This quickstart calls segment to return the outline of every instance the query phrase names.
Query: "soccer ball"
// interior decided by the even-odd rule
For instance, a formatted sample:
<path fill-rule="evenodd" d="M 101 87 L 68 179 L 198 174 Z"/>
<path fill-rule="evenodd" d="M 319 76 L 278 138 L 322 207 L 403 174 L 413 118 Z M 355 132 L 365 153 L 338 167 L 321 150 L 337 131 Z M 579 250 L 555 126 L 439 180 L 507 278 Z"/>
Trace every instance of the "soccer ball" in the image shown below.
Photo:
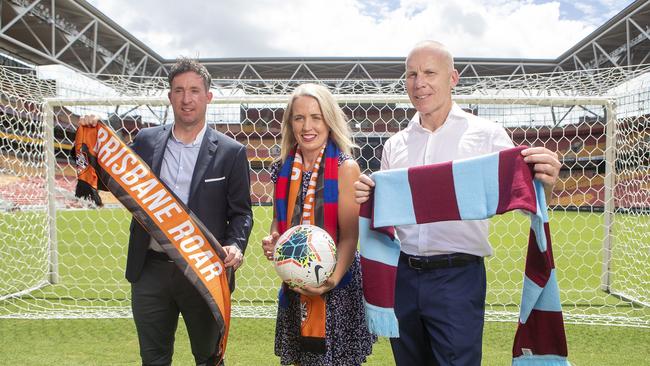
<path fill-rule="evenodd" d="M 332 238 L 325 230 L 313 225 L 298 225 L 288 229 L 278 239 L 274 248 L 273 258 L 275 270 L 283 281 L 291 287 L 302 287 L 306 285 L 318 287 L 329 277 L 334 270 L 337 261 L 335 244 Z"/>

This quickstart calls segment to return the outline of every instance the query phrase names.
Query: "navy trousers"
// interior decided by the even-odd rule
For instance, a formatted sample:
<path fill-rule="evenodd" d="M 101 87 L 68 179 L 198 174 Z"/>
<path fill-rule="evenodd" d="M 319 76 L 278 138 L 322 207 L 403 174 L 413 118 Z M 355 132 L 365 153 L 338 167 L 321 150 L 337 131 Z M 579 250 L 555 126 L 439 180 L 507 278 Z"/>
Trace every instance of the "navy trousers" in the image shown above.
<path fill-rule="evenodd" d="M 400 337 L 390 339 L 395 361 L 398 366 L 425 365 L 453 366 L 460 365 L 480 365 L 482 352 L 482 340 L 485 306 L 486 282 L 485 268 L 483 260 L 457 267 L 422 270 L 415 269 L 410 267 L 406 256 L 402 253 L 398 264 L 395 299 L 395 310 L 399 323 Z"/>
<path fill-rule="evenodd" d="M 139 340 L 142 364 L 146 366 L 171 365 L 173 353 L 175 336 L 179 317 L 179 313 L 183 315 L 190 341 L 192 352 L 197 365 L 213 366 L 216 362 L 217 342 L 220 338 L 220 332 L 216 322 L 206 302 L 173 262 L 148 258 L 139 280 L 132 284 L 132 309 Z"/>

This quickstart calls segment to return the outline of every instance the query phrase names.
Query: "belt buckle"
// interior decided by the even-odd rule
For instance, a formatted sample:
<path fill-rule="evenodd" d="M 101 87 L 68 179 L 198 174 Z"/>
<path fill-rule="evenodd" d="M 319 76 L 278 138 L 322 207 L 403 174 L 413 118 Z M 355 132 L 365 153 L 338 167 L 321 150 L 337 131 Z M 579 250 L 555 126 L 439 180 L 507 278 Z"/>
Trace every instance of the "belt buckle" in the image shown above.
<path fill-rule="evenodd" d="M 408 261 L 409 267 L 411 267 L 412 269 L 421 270 L 422 268 L 422 260 L 419 258 L 411 256 L 408 257 Z"/>

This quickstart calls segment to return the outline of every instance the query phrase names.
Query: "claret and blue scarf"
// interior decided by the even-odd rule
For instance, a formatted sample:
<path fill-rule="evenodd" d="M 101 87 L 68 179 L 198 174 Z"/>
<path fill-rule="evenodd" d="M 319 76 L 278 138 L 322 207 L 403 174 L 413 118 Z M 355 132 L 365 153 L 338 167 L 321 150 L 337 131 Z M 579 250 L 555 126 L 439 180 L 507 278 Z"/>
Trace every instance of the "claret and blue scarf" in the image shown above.
<path fill-rule="evenodd" d="M 394 233 L 393 226 L 453 220 L 474 220 L 483 219 L 514 210 L 523 210 L 529 214 L 531 221 L 519 322 L 513 345 L 513 365 L 568 365 L 566 340 L 554 264 L 543 184 L 533 178 L 532 169 L 523 159 L 520 152 L 526 147 L 518 147 L 474 158 L 431 165 L 376 172 L 372 177 L 375 182 L 374 197 L 362 205 L 360 216 L 360 247 L 366 309 L 369 329 L 379 336 L 399 337 L 398 322 L 393 310 L 395 281 L 400 248 L 400 244 Z"/>

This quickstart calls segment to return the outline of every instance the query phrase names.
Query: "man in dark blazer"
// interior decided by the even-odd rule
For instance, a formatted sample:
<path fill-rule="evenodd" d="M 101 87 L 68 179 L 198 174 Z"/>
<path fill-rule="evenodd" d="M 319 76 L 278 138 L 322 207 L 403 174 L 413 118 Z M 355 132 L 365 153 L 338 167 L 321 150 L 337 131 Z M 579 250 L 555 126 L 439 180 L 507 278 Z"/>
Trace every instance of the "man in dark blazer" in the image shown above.
<path fill-rule="evenodd" d="M 191 59 L 180 59 L 171 69 L 168 77 L 170 86 L 169 98 L 174 114 L 174 125 L 142 129 L 135 138 L 131 147 L 149 165 L 158 178 L 184 202 L 221 244 L 227 254 L 223 264 L 234 271 L 242 264 L 244 252 L 253 224 L 250 196 L 249 166 L 244 145 L 206 126 L 206 109 L 213 96 L 209 89 L 211 78 L 205 67 Z M 179 313 L 183 315 L 196 365 L 214 365 L 217 361 L 217 344 L 221 337 L 216 322 L 203 298 L 158 244 L 134 218 L 131 223 L 126 272 L 126 278 L 131 284 L 132 306 L 134 321 L 137 329 L 143 365 L 171 365 L 174 341 Z M 98 119 L 94 116 L 85 116 L 79 123 L 91 125 Z"/>

